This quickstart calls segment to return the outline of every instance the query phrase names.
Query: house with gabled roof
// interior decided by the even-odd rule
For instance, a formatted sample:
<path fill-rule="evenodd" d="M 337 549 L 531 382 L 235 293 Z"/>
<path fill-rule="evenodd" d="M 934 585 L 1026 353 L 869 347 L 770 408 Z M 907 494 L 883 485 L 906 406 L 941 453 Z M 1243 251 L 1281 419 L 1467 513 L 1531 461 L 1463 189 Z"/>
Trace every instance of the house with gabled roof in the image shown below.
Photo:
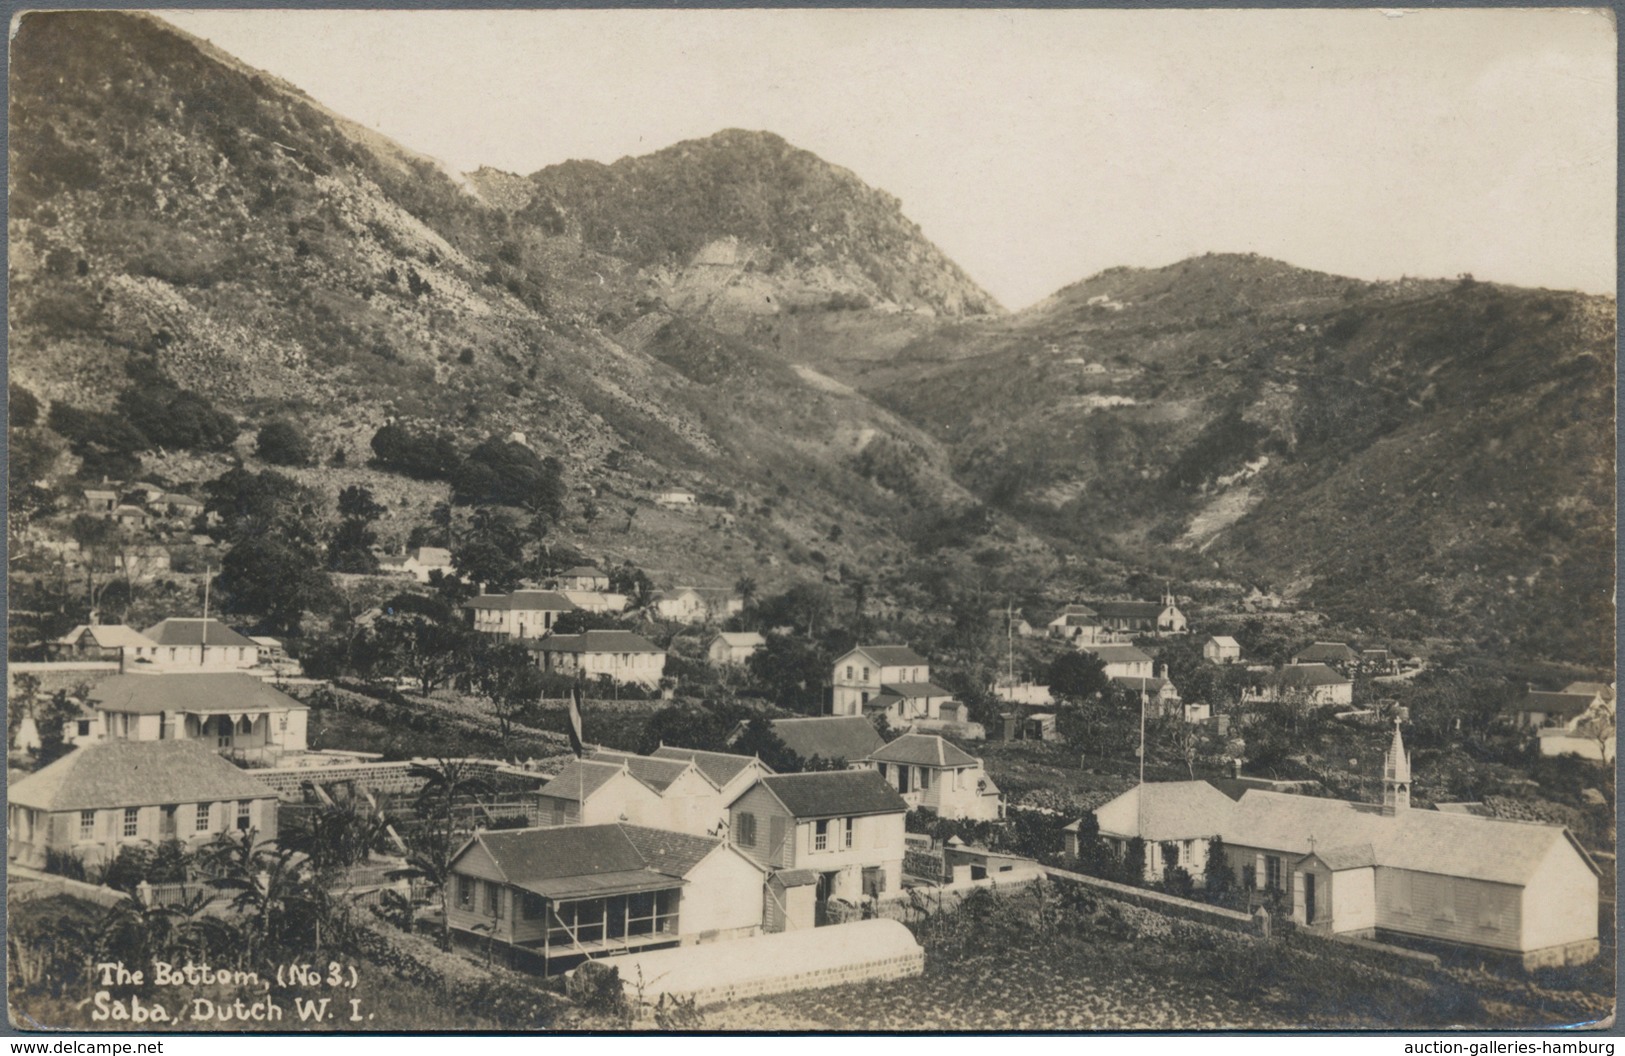
<path fill-rule="evenodd" d="M 884 688 L 930 684 L 930 663 L 907 646 L 889 645 L 859 645 L 835 661 L 833 676 L 832 714 L 838 716 L 861 716 L 872 698 L 879 696 Z"/>
<path fill-rule="evenodd" d="M 983 768 L 982 761 L 939 736 L 906 732 L 871 754 L 864 762 L 898 792 L 911 809 L 924 809 L 945 818 L 980 820 L 996 820 L 1004 817 L 1004 806 L 1000 790 Z"/>
<path fill-rule="evenodd" d="M 1184 633 L 1188 628 L 1186 617 L 1179 609 L 1172 594 L 1166 592 L 1159 602 L 1125 600 L 1087 601 L 1087 607 L 1093 610 L 1105 630 L 1133 634 L 1155 634 L 1160 635 Z"/>
<path fill-rule="evenodd" d="M 553 827 L 605 824 L 623 820 L 639 824 L 647 824 L 662 817 L 663 811 L 659 791 L 632 773 L 623 760 L 597 760 L 587 757 L 567 761 L 557 774 L 537 791 L 540 826 Z"/>
<path fill-rule="evenodd" d="M 52 659 L 60 661 L 121 662 L 128 665 L 136 663 L 151 664 L 155 662 L 158 644 L 134 628 L 124 625 L 90 625 L 78 625 L 61 637 L 47 645 Z"/>
<path fill-rule="evenodd" d="M 196 740 L 135 741 L 112 740 L 85 744 L 8 788 L 8 860 L 32 867 L 44 866 L 48 851 L 78 857 L 88 865 L 110 862 L 124 845 L 152 845 L 175 840 L 192 847 L 212 841 L 219 833 L 253 829 L 261 839 L 277 835 L 277 792 Z"/>
<path fill-rule="evenodd" d="M 625 630 L 589 630 L 577 635 L 551 634 L 544 638 L 527 644 L 544 670 L 572 677 L 591 679 L 606 677 L 620 683 L 634 683 L 650 688 L 656 687 L 664 675 L 667 652 L 640 635 Z"/>
<path fill-rule="evenodd" d="M 1081 647 L 1085 646 L 1118 642 L 1127 640 L 1128 634 L 1108 629 L 1096 610 L 1083 604 L 1068 604 L 1047 626 L 1047 633 L 1050 638 L 1068 641 Z"/>
<path fill-rule="evenodd" d="M 444 577 L 455 573 L 449 548 L 424 546 L 408 550 L 405 554 L 380 556 L 378 560 L 380 574 L 408 577 L 419 583 L 429 583 L 433 572 L 440 572 Z"/>
<path fill-rule="evenodd" d="M 657 756 L 648 756 L 598 749 L 591 757 L 595 762 L 621 762 L 632 775 L 656 791 L 659 797 L 659 808 L 650 816 L 638 823 L 699 835 L 721 835 L 727 823 L 727 802 L 722 789 L 694 760 Z"/>
<path fill-rule="evenodd" d="M 719 621 L 743 611 L 743 598 L 726 588 L 678 586 L 669 589 L 656 591 L 651 595 L 650 604 L 652 612 L 658 619 L 686 623 L 702 623 L 710 621 Z"/>
<path fill-rule="evenodd" d="M 579 565 L 566 570 L 556 577 L 556 588 L 563 591 L 607 592 L 610 588 L 610 578 L 607 571 L 590 565 Z"/>
<path fill-rule="evenodd" d="M 770 870 L 805 870 L 817 874 L 817 902 L 837 897 L 853 900 L 901 889 L 904 821 L 909 805 L 877 772 L 868 768 L 762 776 L 730 806 L 729 842 L 758 864 Z"/>
<path fill-rule="evenodd" d="M 449 924 L 466 942 L 496 942 L 516 964 L 539 966 L 545 974 L 568 969 L 591 957 L 743 937 L 760 933 L 763 919 L 763 869 L 724 840 L 624 823 L 552 828 L 478 832 L 452 857 Z"/>
<path fill-rule="evenodd" d="M 259 648 L 253 641 L 214 618 L 170 617 L 141 632 L 159 648 L 153 659 L 153 670 L 168 672 L 242 670 L 256 666 L 259 661 Z"/>
<path fill-rule="evenodd" d="M 559 592 L 548 590 L 520 590 L 509 594 L 482 594 L 464 603 L 463 608 L 469 612 L 473 628 L 479 632 L 496 636 L 518 639 L 539 639 L 551 633 L 556 620 L 566 613 L 576 611 L 579 606 Z"/>
<path fill-rule="evenodd" d="M 1203 658 L 1211 663 L 1220 664 L 1237 663 L 1241 661 L 1241 647 L 1235 638 L 1228 636 L 1210 636 L 1203 646 Z"/>
<path fill-rule="evenodd" d="M 756 757 L 737 754 L 701 750 L 661 744 L 653 754 L 656 759 L 689 760 L 716 786 L 725 805 L 730 803 L 759 777 L 776 773 L 773 769 Z"/>
<path fill-rule="evenodd" d="M 184 740 L 200 742 L 221 754 L 239 762 L 270 763 L 306 750 L 309 707 L 256 677 L 239 672 L 208 672 L 180 674 L 124 674 L 103 680 L 91 688 L 87 701 L 100 717 L 99 727 L 106 739 L 141 741 Z"/>
<path fill-rule="evenodd" d="M 944 720 L 959 721 L 958 712 L 951 707 L 955 702 L 950 691 L 931 682 L 883 683 L 878 694 L 870 698 L 864 706 L 863 714 L 872 721 L 878 716 L 884 716 L 893 728 L 907 728 L 916 721 L 934 722 Z"/>
<path fill-rule="evenodd" d="M 1207 781 L 1141 785 L 1095 811 L 1103 839 L 1120 849 L 1137 836 L 1145 841 L 1147 877 L 1159 876 L 1164 865 L 1178 864 L 1200 881 L 1220 867 L 1228 870 L 1261 901 L 1275 900 L 1297 925 L 1313 931 L 1370 938 L 1391 935 L 1469 947 L 1518 958 L 1527 967 L 1583 963 L 1598 955 L 1598 867 L 1566 827 L 1411 807 L 1411 762 L 1397 724 L 1383 770 L 1383 803 L 1376 805 L 1239 787 L 1226 791 Z M 1223 840 L 1224 861 L 1207 861 L 1208 842 L 1216 835 Z"/>
<path fill-rule="evenodd" d="M 1352 703 L 1352 679 L 1324 663 L 1294 663 L 1283 666 L 1280 670 L 1260 672 L 1251 685 L 1243 689 L 1243 702 L 1290 701 L 1309 707 Z"/>
<path fill-rule="evenodd" d="M 712 639 L 707 648 L 707 658 L 712 665 L 719 666 L 744 664 L 751 656 L 765 648 L 766 640 L 759 632 L 721 632 Z"/>
<path fill-rule="evenodd" d="M 112 490 L 96 488 L 86 488 L 83 493 L 85 506 L 88 511 L 110 516 L 119 504 L 119 496 L 117 492 Z"/>

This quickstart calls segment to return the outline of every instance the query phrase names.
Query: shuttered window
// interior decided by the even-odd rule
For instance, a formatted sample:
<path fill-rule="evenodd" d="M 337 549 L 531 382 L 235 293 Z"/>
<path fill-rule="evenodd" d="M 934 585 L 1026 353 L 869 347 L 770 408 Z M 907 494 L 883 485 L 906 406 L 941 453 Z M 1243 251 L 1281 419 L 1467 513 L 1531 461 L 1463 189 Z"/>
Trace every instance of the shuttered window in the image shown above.
<path fill-rule="evenodd" d="M 752 813 L 742 812 L 737 815 L 736 834 L 736 844 L 741 847 L 754 848 L 756 844 L 756 818 Z"/>

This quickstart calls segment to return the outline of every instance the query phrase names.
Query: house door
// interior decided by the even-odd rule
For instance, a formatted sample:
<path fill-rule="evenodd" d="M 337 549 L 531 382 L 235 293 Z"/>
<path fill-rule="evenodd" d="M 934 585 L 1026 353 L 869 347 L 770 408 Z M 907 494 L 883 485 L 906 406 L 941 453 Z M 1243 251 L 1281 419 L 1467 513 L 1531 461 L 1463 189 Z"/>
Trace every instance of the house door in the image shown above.
<path fill-rule="evenodd" d="M 1310 871 L 1303 874 L 1304 892 L 1305 924 L 1313 924 L 1316 919 L 1316 875 Z"/>
<path fill-rule="evenodd" d="M 176 805 L 166 805 L 161 808 L 160 821 L 160 837 L 165 840 L 175 839 L 177 835 L 176 821 L 177 809 Z"/>
<path fill-rule="evenodd" d="M 908 794 L 910 790 L 910 784 L 911 766 L 904 764 L 898 764 L 898 768 L 899 779 L 898 790 L 900 794 Z"/>
<path fill-rule="evenodd" d="M 834 895 L 838 872 L 824 872 L 819 875 L 816 887 L 815 920 L 815 926 L 824 926 L 832 923 L 828 910 L 828 900 Z"/>

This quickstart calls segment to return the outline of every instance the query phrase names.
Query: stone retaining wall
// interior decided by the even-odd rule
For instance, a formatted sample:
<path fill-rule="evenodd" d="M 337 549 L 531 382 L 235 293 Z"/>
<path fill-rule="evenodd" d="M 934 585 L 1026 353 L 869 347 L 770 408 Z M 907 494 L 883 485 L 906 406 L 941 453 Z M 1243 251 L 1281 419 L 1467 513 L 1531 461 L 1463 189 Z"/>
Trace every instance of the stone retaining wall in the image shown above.
<path fill-rule="evenodd" d="M 1184 899 L 1163 893 L 1129 886 L 1074 872 L 1047 867 L 1042 871 L 1052 879 L 1081 884 L 1095 890 L 1105 897 L 1128 902 L 1156 912 L 1244 933 L 1258 933 L 1260 922 L 1246 913 Z"/>

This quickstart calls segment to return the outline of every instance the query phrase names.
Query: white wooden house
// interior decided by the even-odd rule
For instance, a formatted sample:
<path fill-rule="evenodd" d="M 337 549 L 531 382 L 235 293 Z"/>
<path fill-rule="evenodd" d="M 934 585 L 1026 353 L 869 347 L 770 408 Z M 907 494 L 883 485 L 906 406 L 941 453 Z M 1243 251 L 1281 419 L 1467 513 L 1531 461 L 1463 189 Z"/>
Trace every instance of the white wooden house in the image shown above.
<path fill-rule="evenodd" d="M 616 682 L 637 684 L 649 688 L 657 687 L 664 674 L 667 652 L 644 638 L 631 632 L 618 630 L 589 630 L 577 635 L 552 634 L 529 645 L 544 670 L 573 677 L 592 679 L 606 677 Z"/>
<path fill-rule="evenodd" d="M 904 851 L 904 820 L 908 808 L 901 796 L 872 769 L 849 769 L 761 777 L 730 806 L 729 842 L 764 868 L 779 870 L 807 870 L 817 875 L 817 901 L 833 897 L 852 899 L 900 889 Z"/>
<path fill-rule="evenodd" d="M 480 595 L 465 603 L 464 607 L 471 615 L 472 625 L 476 631 L 496 636 L 523 640 L 538 639 L 550 634 L 558 617 L 578 609 L 574 602 L 557 591 L 537 590 L 522 590 L 507 594 Z"/>
<path fill-rule="evenodd" d="M 837 716 L 863 715 L 870 700 L 889 688 L 895 696 L 902 698 L 915 686 L 930 685 L 930 666 L 928 661 L 906 646 L 880 645 L 860 645 L 836 660 L 833 672 L 832 713 Z"/>
<path fill-rule="evenodd" d="M 713 638 L 707 648 L 707 657 L 710 663 L 715 666 L 736 665 L 743 664 L 753 655 L 765 647 L 766 641 L 762 635 L 756 632 L 721 632 Z"/>
<path fill-rule="evenodd" d="M 865 763 L 899 793 L 911 809 L 925 809 L 946 819 L 996 820 L 1004 817 L 1004 806 L 1000 790 L 983 768 L 982 762 L 937 735 L 907 733 L 893 740 L 869 756 Z"/>
<path fill-rule="evenodd" d="M 1215 664 L 1225 664 L 1241 662 L 1241 647 L 1234 637 L 1227 636 L 1210 636 L 1204 644 L 1203 653 L 1204 659 Z"/>

